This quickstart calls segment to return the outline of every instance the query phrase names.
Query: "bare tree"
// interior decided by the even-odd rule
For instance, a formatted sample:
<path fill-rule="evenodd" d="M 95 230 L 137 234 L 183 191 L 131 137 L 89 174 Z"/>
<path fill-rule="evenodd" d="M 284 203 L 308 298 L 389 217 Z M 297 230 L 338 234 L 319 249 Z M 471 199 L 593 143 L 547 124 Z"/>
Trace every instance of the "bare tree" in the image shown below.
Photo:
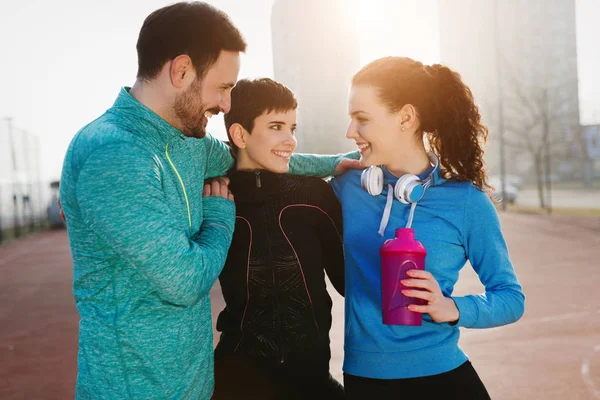
<path fill-rule="evenodd" d="M 510 74 L 507 78 L 508 86 L 504 100 L 507 111 L 505 115 L 506 143 L 512 149 L 515 154 L 527 154 L 531 160 L 537 188 L 540 207 L 551 210 L 550 193 L 553 167 L 557 165 L 558 161 L 566 159 L 579 130 L 579 125 L 574 122 L 578 119 L 573 111 L 577 104 L 577 99 L 572 99 L 573 93 L 569 88 L 573 86 L 573 82 L 542 82 L 536 79 L 527 81 L 518 77 L 514 74 Z"/>

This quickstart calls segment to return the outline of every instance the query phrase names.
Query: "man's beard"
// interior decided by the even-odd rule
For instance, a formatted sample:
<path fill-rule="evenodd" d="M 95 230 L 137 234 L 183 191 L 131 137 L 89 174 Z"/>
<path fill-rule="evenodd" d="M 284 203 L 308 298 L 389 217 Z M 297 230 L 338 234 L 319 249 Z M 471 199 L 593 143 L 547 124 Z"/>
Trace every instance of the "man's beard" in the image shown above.
<path fill-rule="evenodd" d="M 203 138 L 206 134 L 206 126 L 208 119 L 204 116 L 207 111 L 215 115 L 220 112 L 219 106 L 207 109 L 200 97 L 201 89 L 201 80 L 195 80 L 186 91 L 176 97 L 173 109 L 175 114 L 179 120 L 181 125 L 180 130 L 185 136 L 197 138 Z"/>

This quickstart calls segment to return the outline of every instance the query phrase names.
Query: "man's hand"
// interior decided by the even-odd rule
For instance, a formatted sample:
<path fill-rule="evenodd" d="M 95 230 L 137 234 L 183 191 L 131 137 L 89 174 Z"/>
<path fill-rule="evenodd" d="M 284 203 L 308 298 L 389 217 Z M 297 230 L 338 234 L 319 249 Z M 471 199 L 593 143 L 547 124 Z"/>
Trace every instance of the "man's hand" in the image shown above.
<path fill-rule="evenodd" d="M 337 173 L 343 173 L 349 171 L 347 170 L 356 169 L 363 169 L 366 167 L 361 164 L 359 160 L 356 160 L 347 158 L 343 158 L 337 165 L 335 169 L 336 174 Z"/>
<path fill-rule="evenodd" d="M 64 223 L 66 224 L 66 220 L 65 216 L 60 199 L 59 197 L 58 201 L 58 205 L 60 210 L 60 216 Z"/>
<path fill-rule="evenodd" d="M 229 183 L 229 178 L 225 177 L 216 177 L 205 183 L 203 191 L 203 197 L 221 197 L 233 201 L 234 199 L 233 195 L 228 187 Z"/>

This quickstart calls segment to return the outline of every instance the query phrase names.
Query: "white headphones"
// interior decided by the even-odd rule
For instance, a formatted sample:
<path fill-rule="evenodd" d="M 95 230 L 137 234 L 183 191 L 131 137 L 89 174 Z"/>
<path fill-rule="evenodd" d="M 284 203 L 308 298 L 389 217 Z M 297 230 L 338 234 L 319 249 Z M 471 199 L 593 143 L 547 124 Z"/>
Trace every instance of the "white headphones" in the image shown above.
<path fill-rule="evenodd" d="M 411 174 L 406 174 L 399 178 L 394 187 L 394 195 L 396 199 L 405 204 L 416 203 L 422 199 L 427 188 L 433 186 L 435 175 L 439 167 L 439 159 L 434 153 L 430 152 L 428 154 L 430 160 L 434 167 L 432 171 L 424 180 L 420 180 L 418 176 Z M 377 196 L 383 191 L 384 181 L 384 175 L 382 169 L 377 166 L 373 166 L 364 170 L 361 176 L 361 187 L 373 196 Z"/>

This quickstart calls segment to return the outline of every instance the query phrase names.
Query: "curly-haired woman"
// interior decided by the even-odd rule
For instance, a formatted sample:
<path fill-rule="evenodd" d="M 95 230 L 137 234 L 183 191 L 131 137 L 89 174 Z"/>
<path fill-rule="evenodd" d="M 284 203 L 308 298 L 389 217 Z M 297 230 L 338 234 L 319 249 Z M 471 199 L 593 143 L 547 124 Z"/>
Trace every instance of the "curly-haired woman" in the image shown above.
<path fill-rule="evenodd" d="M 346 295 L 344 380 L 347 399 L 397 399 L 413 393 L 420 399 L 490 399 L 486 389 L 467 357 L 458 344 L 460 328 L 490 328 L 516 322 L 524 313 L 524 295 L 513 268 L 495 209 L 490 199 L 482 148 L 488 132 L 480 122 L 480 116 L 470 91 L 457 73 L 442 65 L 427 66 L 408 58 L 390 57 L 374 61 L 360 70 L 353 78 L 349 102 L 351 121 L 347 135 L 361 149 L 361 162 L 371 168 L 364 171 L 353 171 L 332 180 L 332 185 L 342 205 L 346 262 Z M 407 296 L 424 300 L 424 305 L 409 306 L 410 311 L 423 314 L 422 326 L 386 325 L 382 323 L 380 246 L 394 236 L 395 229 L 405 227 L 410 220 L 416 237 L 427 249 L 425 271 L 411 270 L 402 282 L 402 292 Z M 481 295 L 452 296 L 460 271 L 468 260 L 486 289 Z"/>

